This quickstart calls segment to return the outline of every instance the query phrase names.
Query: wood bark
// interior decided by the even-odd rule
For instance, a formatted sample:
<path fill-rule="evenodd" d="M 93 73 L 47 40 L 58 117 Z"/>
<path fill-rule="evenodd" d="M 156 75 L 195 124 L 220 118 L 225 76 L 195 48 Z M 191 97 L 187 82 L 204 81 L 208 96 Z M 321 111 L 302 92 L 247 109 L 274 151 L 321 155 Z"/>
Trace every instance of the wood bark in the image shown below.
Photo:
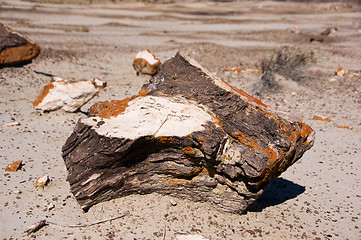
<path fill-rule="evenodd" d="M 90 117 L 79 120 L 73 132 L 63 147 L 63 156 L 68 172 L 68 179 L 74 196 L 85 210 L 97 203 L 131 194 L 145 194 L 154 192 L 192 200 L 210 202 L 221 210 L 232 212 L 242 212 L 260 196 L 270 181 L 278 176 L 294 163 L 301 158 L 305 151 L 312 147 L 314 140 L 314 131 L 300 119 L 286 112 L 277 112 L 259 100 L 232 86 L 212 75 L 192 58 L 182 54 L 178 54 L 163 64 L 159 73 L 150 80 L 141 90 L 138 95 L 120 101 L 116 100 L 97 103 L 89 109 Z"/>

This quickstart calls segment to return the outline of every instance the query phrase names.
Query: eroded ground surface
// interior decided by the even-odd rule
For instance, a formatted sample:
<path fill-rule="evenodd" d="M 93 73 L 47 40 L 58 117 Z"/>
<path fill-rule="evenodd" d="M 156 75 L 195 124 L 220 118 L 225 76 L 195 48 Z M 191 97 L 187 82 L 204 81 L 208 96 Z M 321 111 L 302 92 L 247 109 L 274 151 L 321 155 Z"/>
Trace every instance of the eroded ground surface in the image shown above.
<path fill-rule="evenodd" d="M 361 151 L 361 79 L 360 75 L 361 43 L 361 22 L 359 5 L 339 3 L 315 3 L 311 4 L 270 2 L 210 3 L 179 3 L 154 5 L 137 3 L 96 5 L 56 4 L 42 4 L 29 1 L 2 0 L 0 11 L 0 22 L 28 36 L 41 46 L 43 52 L 32 63 L 23 67 L 0 69 L 0 161 L 2 168 L 14 161 L 22 159 L 25 165 L 17 172 L 0 174 L 0 236 L 5 239 L 21 239 L 25 229 L 43 219 L 54 223 L 25 238 L 48 239 L 174 239 L 177 233 L 200 234 L 209 239 L 361 239 L 361 195 L 360 185 Z M 142 196 L 135 195 L 99 204 L 84 214 L 70 192 L 61 156 L 61 148 L 82 113 L 69 114 L 61 111 L 42 113 L 33 109 L 32 102 L 50 78 L 33 71 L 45 72 L 64 78 L 101 78 L 108 81 L 108 88 L 81 109 L 85 111 L 90 105 L 99 100 L 122 99 L 138 92 L 141 86 L 149 80 L 148 76 L 136 76 L 131 64 L 137 52 L 148 48 L 164 62 L 178 51 L 185 51 L 213 73 L 250 93 L 255 94 L 254 84 L 260 79 L 260 62 L 281 45 L 295 46 L 307 51 L 314 51 L 317 60 L 306 72 L 311 80 L 298 83 L 288 79 L 282 79 L 283 88 L 276 92 L 263 92 L 259 97 L 267 104 L 281 110 L 287 110 L 303 118 L 316 132 L 316 142 L 313 148 L 296 164 L 274 181 L 255 206 L 243 215 L 222 213 L 204 203 L 196 203 L 154 194 Z M 326 29 L 337 25 L 340 30 L 323 38 L 323 42 L 309 40 Z M 128 211 L 127 215 L 121 218 L 92 226 L 71 228 L 67 225 L 87 224 L 118 216 Z M 51 181 L 47 187 L 34 187 L 35 179 L 46 174 L 50 175 Z M 254 72 L 240 73 L 224 70 L 232 67 L 256 69 Z M 330 122 L 311 120 L 315 114 L 330 117 Z M 334 75 L 341 66 L 349 73 L 342 77 Z M 9 127 L 2 125 L 17 121 L 22 125 Z M 290 32 L 296 25 L 299 33 Z"/>

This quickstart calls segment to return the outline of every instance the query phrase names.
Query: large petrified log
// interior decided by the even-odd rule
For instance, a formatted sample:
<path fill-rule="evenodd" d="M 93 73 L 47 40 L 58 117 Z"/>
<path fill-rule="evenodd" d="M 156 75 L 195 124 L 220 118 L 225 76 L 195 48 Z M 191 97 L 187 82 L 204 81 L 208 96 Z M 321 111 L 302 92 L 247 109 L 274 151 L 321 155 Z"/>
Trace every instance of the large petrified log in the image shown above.
<path fill-rule="evenodd" d="M 33 59 L 39 55 L 40 51 L 40 47 L 28 38 L 16 32 L 0 23 L 0 67 L 5 66 L 17 66 L 29 63 Z"/>
<path fill-rule="evenodd" d="M 163 64 L 159 73 L 150 80 L 137 95 L 129 99 L 100 102 L 90 107 L 90 117 L 78 121 L 73 133 L 68 139 L 63 147 L 63 156 L 67 169 L 71 190 L 81 206 L 86 209 L 99 202 L 135 193 L 142 194 L 155 192 L 198 201 L 207 201 L 215 204 L 220 209 L 231 212 L 242 212 L 259 196 L 270 181 L 278 176 L 301 157 L 305 151 L 312 147 L 314 140 L 314 131 L 300 120 L 285 112 L 278 112 L 244 92 L 229 85 L 223 80 L 213 76 L 193 59 L 182 54 L 178 54 Z"/>

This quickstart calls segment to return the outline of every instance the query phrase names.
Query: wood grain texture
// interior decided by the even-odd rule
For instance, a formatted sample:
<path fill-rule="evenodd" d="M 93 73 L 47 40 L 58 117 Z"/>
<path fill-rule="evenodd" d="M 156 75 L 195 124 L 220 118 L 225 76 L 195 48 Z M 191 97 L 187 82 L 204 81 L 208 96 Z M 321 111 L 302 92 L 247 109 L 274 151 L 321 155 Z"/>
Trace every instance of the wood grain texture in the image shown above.
<path fill-rule="evenodd" d="M 163 64 L 159 73 L 150 80 L 142 89 L 139 95 L 131 97 L 124 110 L 124 101 L 107 101 L 106 104 L 98 103 L 90 109 L 89 119 L 79 119 L 72 135 L 68 139 L 63 147 L 63 157 L 69 174 L 68 179 L 74 196 L 85 210 L 97 203 L 131 194 L 145 194 L 154 192 L 197 201 L 211 202 L 219 209 L 230 212 L 242 212 L 260 196 L 270 181 L 278 176 L 301 157 L 305 151 L 312 147 L 314 140 L 314 131 L 299 119 L 286 112 L 278 112 L 257 99 L 213 76 L 193 59 L 183 54 L 178 54 Z M 193 104 L 210 116 L 202 125 L 202 130 L 196 130 L 190 133 L 185 128 L 182 134 L 167 134 L 163 131 L 161 136 L 157 130 L 150 134 L 141 134 L 147 126 L 157 129 L 170 127 L 166 121 L 172 121 L 176 118 L 186 118 L 190 120 L 192 116 L 184 116 L 175 108 L 175 116 L 169 114 L 165 121 L 155 121 L 156 117 L 147 118 L 147 113 L 158 107 L 156 99 L 166 99 L 184 105 Z M 129 137 L 122 132 L 112 136 L 111 132 L 132 124 L 122 120 L 127 115 L 131 114 L 135 105 L 146 98 L 153 99 L 154 104 L 144 106 L 144 113 L 140 119 L 134 119 L 133 127 L 126 131 L 139 131 L 140 137 Z M 113 114 L 105 114 L 109 105 Z M 115 114 L 116 103 L 121 110 Z M 114 125 L 115 119 L 119 119 L 118 127 Z M 159 112 L 159 117 L 164 118 L 164 113 Z M 109 130 L 104 134 L 104 129 Z"/>

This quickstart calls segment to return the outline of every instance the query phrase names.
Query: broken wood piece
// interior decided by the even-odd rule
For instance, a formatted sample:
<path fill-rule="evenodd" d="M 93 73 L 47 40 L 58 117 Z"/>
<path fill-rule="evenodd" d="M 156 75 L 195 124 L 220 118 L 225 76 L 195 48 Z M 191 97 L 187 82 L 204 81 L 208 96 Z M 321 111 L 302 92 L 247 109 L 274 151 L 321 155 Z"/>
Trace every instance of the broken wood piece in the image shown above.
<path fill-rule="evenodd" d="M 331 119 L 327 117 L 319 115 L 314 115 L 312 119 L 312 120 L 316 120 L 328 122 L 332 120 Z"/>
<path fill-rule="evenodd" d="M 36 186 L 46 186 L 49 181 L 49 177 L 48 175 L 44 175 L 44 176 L 38 178 L 35 183 Z"/>
<path fill-rule="evenodd" d="M 20 122 L 13 122 L 11 123 L 5 124 L 4 126 L 6 127 L 17 126 L 21 125 Z"/>
<path fill-rule="evenodd" d="M 341 67 L 337 69 L 336 74 L 337 75 L 340 77 L 342 77 L 346 74 L 347 74 L 346 70 L 343 68 Z"/>
<path fill-rule="evenodd" d="M 100 202 L 136 193 L 143 194 L 155 192 L 180 198 L 212 203 L 220 210 L 231 212 L 242 212 L 258 198 L 272 179 L 277 177 L 300 158 L 304 152 L 312 147 L 314 140 L 314 131 L 300 119 L 287 112 L 279 112 L 239 89 L 212 75 L 192 58 L 178 53 L 175 57 L 165 62 L 157 75 L 152 78 L 148 84 L 144 85 L 138 95 L 122 100 L 105 101 L 97 103 L 89 109 L 89 117 L 80 119 L 62 149 L 62 156 L 68 171 L 68 179 L 71 190 L 78 202 L 84 210 Z"/>
<path fill-rule="evenodd" d="M 49 224 L 45 221 L 47 220 L 42 220 L 38 222 L 28 228 L 24 233 L 28 234 L 29 235 L 38 231 L 45 226 Z"/>
<path fill-rule="evenodd" d="M 11 172 L 15 172 L 20 168 L 22 164 L 22 160 L 17 160 L 19 161 L 16 161 L 12 163 L 7 166 L 6 165 L 5 171 Z"/>
<path fill-rule="evenodd" d="M 24 36 L 8 27 L 7 27 L 0 23 L 0 67 L 5 66 L 18 66 L 26 64 L 31 62 L 34 58 L 38 56 L 40 52 L 40 47 L 36 44 L 30 39 Z"/>
<path fill-rule="evenodd" d="M 137 74 L 141 73 L 145 74 L 154 75 L 158 73 L 161 65 L 160 61 L 150 50 L 146 49 L 146 50 L 139 52 L 133 62 L 133 66 L 137 73 Z"/>
<path fill-rule="evenodd" d="M 54 77 L 49 84 L 45 85 L 35 101 L 33 102 L 33 106 L 37 109 L 45 111 L 51 111 L 56 110 L 61 108 L 68 112 L 75 112 L 82 106 L 95 96 L 100 90 L 106 86 L 106 81 L 98 78 L 91 80 L 79 80 L 77 81 L 73 79 L 64 80 L 59 77 Z"/>

